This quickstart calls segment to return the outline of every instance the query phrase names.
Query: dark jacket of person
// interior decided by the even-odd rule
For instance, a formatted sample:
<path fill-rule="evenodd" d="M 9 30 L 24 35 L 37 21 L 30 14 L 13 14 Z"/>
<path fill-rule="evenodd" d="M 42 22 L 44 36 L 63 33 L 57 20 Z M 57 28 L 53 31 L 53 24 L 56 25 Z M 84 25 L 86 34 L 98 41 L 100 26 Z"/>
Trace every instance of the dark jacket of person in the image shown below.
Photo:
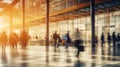
<path fill-rule="evenodd" d="M 57 40 L 58 36 L 57 33 L 54 33 L 53 35 L 53 39 L 56 40 Z"/>
<path fill-rule="evenodd" d="M 110 34 L 108 34 L 107 39 L 109 41 L 111 41 L 111 37 Z"/>
<path fill-rule="evenodd" d="M 117 37 L 117 41 L 120 41 L 120 34 L 118 34 Z"/>
<path fill-rule="evenodd" d="M 62 41 L 60 35 L 58 35 L 57 38 L 58 38 L 58 42 L 61 42 Z"/>
<path fill-rule="evenodd" d="M 66 43 L 71 43 L 71 39 L 69 35 L 69 33 L 67 33 L 66 36 L 67 36 L 67 40 Z"/>
<path fill-rule="evenodd" d="M 117 38 L 115 34 L 113 32 L 112 37 L 112 39 L 113 41 L 117 41 Z"/>
<path fill-rule="evenodd" d="M 101 41 L 103 41 L 104 43 L 105 39 L 104 41 L 105 38 L 103 34 L 101 36 Z"/>

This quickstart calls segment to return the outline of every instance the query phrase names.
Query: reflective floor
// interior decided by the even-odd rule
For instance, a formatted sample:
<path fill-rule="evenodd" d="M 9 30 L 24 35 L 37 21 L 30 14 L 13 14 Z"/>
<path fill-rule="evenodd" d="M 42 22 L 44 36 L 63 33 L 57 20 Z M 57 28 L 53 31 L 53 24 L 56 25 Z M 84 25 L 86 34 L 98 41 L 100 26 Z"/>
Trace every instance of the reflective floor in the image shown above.
<path fill-rule="evenodd" d="M 90 48 L 92 47 L 87 46 L 85 47 L 85 51 L 80 53 L 79 59 L 75 57 L 76 51 L 77 50 L 73 47 L 69 47 L 68 49 L 64 49 L 66 48 L 62 46 L 61 47 L 54 49 L 51 45 L 47 51 L 45 46 L 28 46 L 27 49 L 20 49 L 22 48 L 14 49 L 10 49 L 8 46 L 5 50 L 0 47 L 0 67 L 120 67 L 120 48 L 106 47 L 100 48 L 102 47 L 97 47 L 94 49 Z"/>

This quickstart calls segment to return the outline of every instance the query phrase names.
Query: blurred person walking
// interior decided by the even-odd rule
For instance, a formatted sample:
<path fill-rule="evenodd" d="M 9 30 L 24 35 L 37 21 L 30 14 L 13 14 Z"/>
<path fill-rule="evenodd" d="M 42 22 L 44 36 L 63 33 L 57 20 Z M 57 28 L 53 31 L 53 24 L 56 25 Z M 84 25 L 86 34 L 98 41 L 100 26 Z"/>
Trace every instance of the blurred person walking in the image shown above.
<path fill-rule="evenodd" d="M 66 42 L 66 49 L 70 46 L 71 40 L 69 33 L 69 30 L 66 34 L 67 39 Z"/>
<path fill-rule="evenodd" d="M 19 40 L 22 47 L 22 48 L 26 48 L 27 46 L 28 41 L 30 37 L 29 36 L 27 32 L 26 31 L 22 31 L 20 34 Z"/>
<path fill-rule="evenodd" d="M 77 47 L 77 52 L 76 57 L 79 58 L 80 51 L 83 51 L 84 49 L 83 45 L 83 41 L 81 37 L 81 31 L 80 33 L 78 28 L 77 28 L 73 36 L 75 40 L 74 42 L 75 44 L 76 49 Z"/>
<path fill-rule="evenodd" d="M 111 37 L 110 33 L 108 33 L 107 38 L 108 44 L 110 48 L 111 41 Z"/>
<path fill-rule="evenodd" d="M 102 32 L 101 39 L 101 47 L 103 47 L 103 45 L 105 42 L 104 32 L 103 34 Z"/>
<path fill-rule="evenodd" d="M 4 30 L 1 35 L 1 40 L 2 48 L 5 48 L 6 47 L 7 39 L 8 41 L 6 33 Z"/>
<path fill-rule="evenodd" d="M 113 32 L 112 35 L 113 47 L 117 46 L 116 45 L 117 38 L 115 34 L 115 32 Z"/>
<path fill-rule="evenodd" d="M 56 30 L 53 34 L 54 46 L 56 49 L 57 43 L 58 35 Z"/>
<path fill-rule="evenodd" d="M 120 47 L 120 33 L 118 33 L 117 36 L 117 46 Z"/>
<path fill-rule="evenodd" d="M 57 47 L 59 47 L 60 46 L 62 41 L 59 33 L 58 35 L 58 40 Z"/>
<path fill-rule="evenodd" d="M 9 36 L 9 42 L 12 48 L 17 48 L 18 37 L 16 33 L 12 32 L 11 32 Z"/>

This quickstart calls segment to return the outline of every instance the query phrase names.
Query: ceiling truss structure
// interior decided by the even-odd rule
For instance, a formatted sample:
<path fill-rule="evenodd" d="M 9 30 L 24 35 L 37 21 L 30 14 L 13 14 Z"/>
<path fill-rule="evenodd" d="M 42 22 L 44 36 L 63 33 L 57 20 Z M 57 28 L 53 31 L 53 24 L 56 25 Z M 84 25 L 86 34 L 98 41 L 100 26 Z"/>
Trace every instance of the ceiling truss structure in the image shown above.
<path fill-rule="evenodd" d="M 91 15 L 90 14 L 90 0 L 78 0 L 79 1 L 78 3 L 74 2 L 76 3 L 74 5 L 70 5 L 68 4 L 74 0 L 51 0 L 50 1 L 50 9 L 51 7 L 50 16 L 50 22 L 56 22 L 64 20 L 71 20 L 77 18 L 79 18 L 87 16 Z M 106 10 L 109 10 L 109 12 L 119 11 L 120 9 L 120 4 L 119 0 L 95 0 L 96 5 L 95 6 L 96 14 L 97 14 L 105 13 Z M 44 13 L 46 12 L 45 9 L 46 9 L 45 6 L 46 8 L 45 4 L 45 0 L 39 0 L 41 1 L 37 0 L 40 2 L 38 4 L 42 5 L 40 7 L 41 12 L 44 12 L 43 15 L 37 16 L 34 17 L 33 15 L 33 17 L 26 14 L 26 17 L 30 17 L 31 18 L 26 21 L 26 26 L 32 26 L 39 25 L 45 23 L 45 21 L 46 17 Z M 7 6 L 10 4 L 4 3 L 0 1 L 0 8 L 4 8 L 5 9 L 0 12 L 0 15 L 3 15 L 7 10 L 8 9 L 12 7 L 18 2 L 21 0 L 15 0 L 9 5 L 11 6 Z M 28 11 L 33 11 L 34 8 L 38 6 L 37 5 L 34 7 L 30 7 L 32 8 L 25 10 Z M 57 11 L 52 10 L 56 7 L 59 7 L 57 6 L 61 6 L 62 8 L 57 10 Z M 14 28 L 20 28 L 20 25 L 22 24 L 17 24 L 19 25 L 14 25 Z M 75 0 L 76 2 L 77 0 Z M 65 6 L 64 5 L 65 4 L 66 4 Z M 63 6 L 64 6 L 64 9 L 63 7 Z M 34 19 L 31 19 L 32 18 Z"/>

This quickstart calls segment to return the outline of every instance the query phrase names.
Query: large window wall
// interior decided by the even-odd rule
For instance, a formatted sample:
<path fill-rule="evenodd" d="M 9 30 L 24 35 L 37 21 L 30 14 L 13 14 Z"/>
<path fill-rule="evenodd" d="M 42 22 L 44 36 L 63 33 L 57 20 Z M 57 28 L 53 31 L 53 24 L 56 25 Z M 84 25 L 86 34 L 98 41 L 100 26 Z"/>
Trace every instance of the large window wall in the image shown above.
<path fill-rule="evenodd" d="M 91 23 L 89 15 L 88 17 L 78 18 L 70 20 L 65 20 L 56 22 L 50 23 L 50 29 L 49 27 L 50 31 L 50 38 L 51 36 L 54 32 L 54 31 L 58 31 L 56 32 L 58 33 L 62 36 L 68 32 L 66 31 L 70 31 L 70 34 L 72 38 L 72 34 L 76 28 L 80 28 L 78 29 L 82 31 L 82 37 L 84 40 L 85 41 L 90 42 L 91 40 Z M 112 32 L 120 33 L 120 22 L 119 24 L 120 18 L 120 11 L 119 11 L 116 13 L 117 12 L 109 13 L 109 18 L 108 15 L 105 15 L 106 13 L 96 15 L 95 24 L 95 32 L 98 37 L 98 38 L 100 42 L 100 38 L 102 31 L 106 36 L 108 32 L 111 34 L 112 34 Z M 39 33 L 36 31 L 39 31 L 41 33 L 39 34 L 38 34 L 40 37 L 42 32 L 43 35 L 46 31 L 45 32 L 46 28 L 45 30 L 45 24 L 44 24 L 40 25 L 40 26 L 39 30 L 35 31 L 35 30 L 37 27 L 34 28 L 35 33 Z M 110 31 L 105 31 L 108 30 Z M 109 23 L 108 21 L 109 19 Z"/>

